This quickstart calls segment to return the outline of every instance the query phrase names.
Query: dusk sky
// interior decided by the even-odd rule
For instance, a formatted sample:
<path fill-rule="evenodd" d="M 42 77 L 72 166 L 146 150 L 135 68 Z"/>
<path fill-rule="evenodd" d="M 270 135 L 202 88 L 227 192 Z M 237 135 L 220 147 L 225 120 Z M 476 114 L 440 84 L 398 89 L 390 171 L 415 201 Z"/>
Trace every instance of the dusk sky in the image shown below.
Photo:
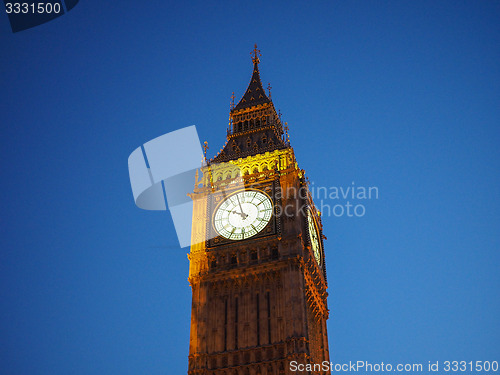
<path fill-rule="evenodd" d="M 1 150 L 0 303 L 0 375 L 187 374 L 191 296 L 188 280 L 188 248 L 180 248 L 169 212 L 144 211 L 134 205 L 126 161 L 133 150 L 153 138 L 195 124 L 201 141 L 209 141 L 208 157 L 214 156 L 225 143 L 231 92 L 240 100 L 252 74 L 251 52 L 256 42 L 261 52 L 260 74 L 265 88 L 270 81 L 273 101 L 287 123 L 298 163 L 316 188 L 377 187 L 379 199 L 324 198 L 323 205 L 363 204 L 363 217 L 323 215 L 330 316 L 328 323 L 330 360 L 335 363 L 361 360 L 376 363 L 420 363 L 452 361 L 500 361 L 500 1 L 382 1 L 190 2 L 81 0 L 73 10 L 51 22 L 13 34 L 6 14 L 0 17 Z"/>

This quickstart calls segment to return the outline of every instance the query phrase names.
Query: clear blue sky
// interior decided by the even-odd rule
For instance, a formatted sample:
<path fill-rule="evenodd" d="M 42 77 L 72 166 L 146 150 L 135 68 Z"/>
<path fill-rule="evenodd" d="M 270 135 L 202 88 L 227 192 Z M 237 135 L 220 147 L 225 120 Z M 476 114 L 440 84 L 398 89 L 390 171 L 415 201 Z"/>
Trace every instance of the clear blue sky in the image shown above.
<path fill-rule="evenodd" d="M 1 150 L 0 303 L 0 373 L 17 375 L 148 374 L 186 374 L 191 300 L 186 249 L 179 249 L 169 213 L 141 211 L 134 204 L 128 178 L 127 157 L 138 145 L 163 134 L 194 123 L 213 156 L 224 145 L 231 91 L 240 99 L 251 77 L 250 51 L 257 42 L 262 52 L 260 71 L 265 86 L 271 81 L 273 101 L 290 127 L 291 140 L 300 165 L 317 186 L 378 186 L 380 199 L 365 201 L 366 214 L 363 218 L 323 217 L 331 315 L 328 325 L 331 361 L 418 362 L 454 360 L 500 360 L 500 1 L 439 1 L 211 2 L 119 1 L 82 0 L 70 13 L 38 27 L 12 35 L 6 15 L 0 17 Z"/>

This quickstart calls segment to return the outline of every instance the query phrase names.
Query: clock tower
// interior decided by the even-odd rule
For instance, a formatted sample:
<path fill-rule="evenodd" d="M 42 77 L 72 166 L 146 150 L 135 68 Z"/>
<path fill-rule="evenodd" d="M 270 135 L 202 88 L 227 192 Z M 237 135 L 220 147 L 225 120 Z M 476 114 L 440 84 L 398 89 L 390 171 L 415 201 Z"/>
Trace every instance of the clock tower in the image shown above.
<path fill-rule="evenodd" d="M 253 71 L 249 86 L 237 105 L 232 104 L 226 143 L 219 153 L 205 165 L 197 175 L 194 192 L 190 195 L 193 200 L 192 243 L 189 256 L 190 263 L 189 280 L 192 290 L 192 307 L 188 375 L 241 375 L 330 374 L 317 368 L 313 371 L 292 371 L 291 364 L 320 364 L 329 359 L 326 321 L 328 317 L 326 272 L 320 212 L 315 207 L 303 170 L 299 168 L 287 134 L 287 127 L 283 125 L 269 94 L 263 90 L 258 67 L 260 54 L 256 46 L 252 55 Z"/>

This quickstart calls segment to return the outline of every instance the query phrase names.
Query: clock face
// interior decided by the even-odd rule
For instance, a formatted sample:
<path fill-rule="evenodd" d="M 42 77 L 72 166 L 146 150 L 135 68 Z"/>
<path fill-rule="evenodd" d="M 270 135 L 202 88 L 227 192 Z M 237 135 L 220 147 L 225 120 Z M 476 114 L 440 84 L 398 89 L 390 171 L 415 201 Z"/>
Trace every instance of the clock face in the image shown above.
<path fill-rule="evenodd" d="M 308 226 L 311 245 L 313 252 L 315 258 L 318 264 L 319 266 L 321 262 L 321 257 L 320 244 L 318 232 L 312 216 L 311 211 L 309 211 L 308 214 Z"/>
<path fill-rule="evenodd" d="M 242 240 L 247 239 L 255 235 L 265 228 L 271 218 L 273 210 L 273 205 L 271 199 L 263 192 L 252 190 L 248 190 L 238 192 L 226 198 L 218 207 L 214 216 L 214 226 L 218 234 L 227 239 L 234 240 Z"/>

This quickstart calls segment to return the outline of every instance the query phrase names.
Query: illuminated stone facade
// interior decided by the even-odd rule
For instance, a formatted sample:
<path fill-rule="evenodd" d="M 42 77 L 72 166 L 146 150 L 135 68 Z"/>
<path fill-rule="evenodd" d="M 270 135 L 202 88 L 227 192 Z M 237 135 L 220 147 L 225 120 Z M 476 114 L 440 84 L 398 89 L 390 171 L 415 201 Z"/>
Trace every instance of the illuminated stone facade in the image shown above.
<path fill-rule="evenodd" d="M 224 147 L 198 174 L 192 197 L 194 204 L 189 280 L 193 293 L 188 375 L 247 375 L 300 374 L 290 370 L 290 361 L 301 363 L 319 363 L 329 360 L 326 322 L 328 318 L 326 273 L 321 219 L 309 193 L 303 170 L 299 169 L 293 150 L 272 102 L 263 90 L 258 69 L 259 60 L 255 49 L 253 74 L 249 87 L 240 101 L 230 112 L 231 124 Z M 263 192 L 273 200 L 273 215 L 266 227 L 256 235 L 242 240 L 231 240 L 218 235 L 213 226 L 215 208 L 230 195 L 242 187 Z M 316 228 L 321 258 L 318 263 L 313 254 L 311 228 Z M 230 212 L 246 218 L 242 212 Z M 312 220 L 313 225 L 308 227 L 308 220 Z"/>

